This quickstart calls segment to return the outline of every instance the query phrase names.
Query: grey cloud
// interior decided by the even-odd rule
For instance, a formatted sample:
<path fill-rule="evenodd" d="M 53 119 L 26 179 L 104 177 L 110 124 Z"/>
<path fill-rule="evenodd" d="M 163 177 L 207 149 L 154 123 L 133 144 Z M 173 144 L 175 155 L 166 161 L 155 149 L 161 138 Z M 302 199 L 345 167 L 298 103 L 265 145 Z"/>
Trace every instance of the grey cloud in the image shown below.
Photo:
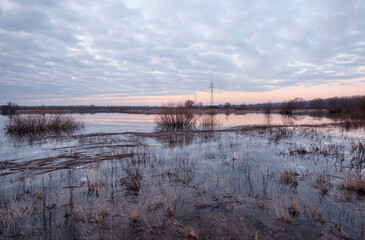
<path fill-rule="evenodd" d="M 0 80 L 1 92 L 0 101 L 5 102 L 16 97 L 25 102 L 35 97 L 47 99 L 49 95 L 68 97 L 78 96 L 85 97 L 101 94 L 125 94 L 131 96 L 166 94 L 190 94 L 196 91 L 206 91 L 211 79 L 219 89 L 229 91 L 264 91 L 301 84 L 313 85 L 327 83 L 342 82 L 346 79 L 363 77 L 365 73 L 363 65 L 365 48 L 365 19 L 364 15 L 365 5 L 362 1 L 329 1 L 244 1 L 240 0 L 222 1 L 168 1 L 143 1 L 135 10 L 118 0 L 73 1 L 20 0 L 0 2 Z"/>

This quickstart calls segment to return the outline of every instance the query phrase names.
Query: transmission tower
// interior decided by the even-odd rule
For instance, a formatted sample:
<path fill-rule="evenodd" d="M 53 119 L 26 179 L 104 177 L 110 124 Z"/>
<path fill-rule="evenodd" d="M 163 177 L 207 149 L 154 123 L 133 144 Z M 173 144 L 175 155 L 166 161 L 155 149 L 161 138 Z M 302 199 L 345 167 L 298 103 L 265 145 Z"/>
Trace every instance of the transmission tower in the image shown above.
<path fill-rule="evenodd" d="M 211 93 L 210 106 L 214 106 L 213 92 L 214 88 L 213 82 L 211 81 L 210 85 Z"/>

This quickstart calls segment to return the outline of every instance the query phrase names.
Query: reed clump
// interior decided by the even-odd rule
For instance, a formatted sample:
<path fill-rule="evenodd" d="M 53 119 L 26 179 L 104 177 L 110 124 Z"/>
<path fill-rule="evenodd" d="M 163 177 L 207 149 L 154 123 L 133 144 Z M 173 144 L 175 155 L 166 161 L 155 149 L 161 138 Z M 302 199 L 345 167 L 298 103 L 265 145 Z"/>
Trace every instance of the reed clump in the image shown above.
<path fill-rule="evenodd" d="M 350 173 L 348 173 L 344 179 L 343 179 L 341 184 L 344 189 L 355 191 L 362 194 L 365 194 L 365 180 L 360 174 L 356 176 L 354 176 Z"/>
<path fill-rule="evenodd" d="M 188 130 L 194 128 L 196 123 L 196 118 L 193 113 L 192 109 L 181 104 L 170 103 L 163 107 L 162 108 L 160 114 L 155 119 L 156 124 L 158 129 L 161 130 L 169 131 L 176 130 Z"/>
<path fill-rule="evenodd" d="M 73 117 L 64 115 L 40 115 L 16 115 L 10 118 L 5 123 L 5 129 L 8 134 L 16 135 L 37 134 L 48 133 L 52 133 L 71 132 L 83 128 L 84 124 L 81 122 L 77 122 Z"/>
<path fill-rule="evenodd" d="M 298 175 L 295 172 L 286 170 L 286 171 L 282 173 L 280 177 L 281 183 L 295 187 L 298 185 L 298 181 L 296 177 Z"/>

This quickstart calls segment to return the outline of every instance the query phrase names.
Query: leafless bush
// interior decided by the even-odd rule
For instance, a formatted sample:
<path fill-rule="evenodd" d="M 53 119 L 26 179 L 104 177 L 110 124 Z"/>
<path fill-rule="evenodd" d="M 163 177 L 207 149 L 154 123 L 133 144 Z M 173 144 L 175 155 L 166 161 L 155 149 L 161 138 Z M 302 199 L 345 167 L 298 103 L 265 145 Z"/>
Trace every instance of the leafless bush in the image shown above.
<path fill-rule="evenodd" d="M 75 121 L 71 116 L 59 115 L 17 115 L 8 119 L 5 123 L 5 128 L 8 134 L 17 135 L 35 134 L 44 133 L 53 133 L 68 132 L 77 130 L 83 127 L 84 125 L 83 123 Z"/>
<path fill-rule="evenodd" d="M 160 115 L 155 118 L 155 121 L 159 130 L 165 130 L 169 131 L 176 130 L 185 130 L 189 129 L 194 128 L 196 121 L 196 119 L 191 108 L 187 107 L 183 106 L 185 105 L 179 104 L 170 103 L 165 106 L 161 109 Z"/>

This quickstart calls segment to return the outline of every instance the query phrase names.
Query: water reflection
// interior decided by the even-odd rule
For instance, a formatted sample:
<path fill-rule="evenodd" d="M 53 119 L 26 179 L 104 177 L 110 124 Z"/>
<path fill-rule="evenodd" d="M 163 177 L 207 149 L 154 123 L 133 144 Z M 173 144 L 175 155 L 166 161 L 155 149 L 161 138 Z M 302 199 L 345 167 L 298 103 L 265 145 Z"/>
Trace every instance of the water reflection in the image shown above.
<path fill-rule="evenodd" d="M 73 130 L 75 131 L 71 131 L 54 133 L 52 135 L 44 133 L 32 134 L 21 134 L 23 135 L 16 134 L 12 134 L 6 133 L 4 136 L 8 143 L 13 146 L 16 147 L 20 147 L 26 144 L 29 145 L 42 144 L 50 140 L 54 141 L 55 143 L 58 142 L 63 142 L 65 138 L 72 138 L 76 133 L 80 133 L 82 131 L 78 130 Z"/>
<path fill-rule="evenodd" d="M 266 125 L 270 126 L 272 122 L 273 117 L 272 116 L 270 113 L 269 114 L 265 114 L 265 120 L 264 120 Z"/>
<path fill-rule="evenodd" d="M 204 115 L 206 116 L 202 116 L 199 120 L 200 124 L 199 124 L 202 129 L 211 130 L 213 130 L 217 128 L 217 127 L 222 125 L 222 122 L 218 120 L 218 119 L 217 115 Z M 228 115 L 226 115 L 226 120 L 228 119 Z"/>
<path fill-rule="evenodd" d="M 215 135 L 213 132 L 208 131 L 206 132 L 181 132 L 174 134 L 164 134 L 157 137 L 156 139 L 158 142 L 163 144 L 171 148 L 179 147 L 180 148 L 188 146 L 194 144 L 198 139 L 199 143 L 205 143 L 209 142 L 213 140 Z"/>

